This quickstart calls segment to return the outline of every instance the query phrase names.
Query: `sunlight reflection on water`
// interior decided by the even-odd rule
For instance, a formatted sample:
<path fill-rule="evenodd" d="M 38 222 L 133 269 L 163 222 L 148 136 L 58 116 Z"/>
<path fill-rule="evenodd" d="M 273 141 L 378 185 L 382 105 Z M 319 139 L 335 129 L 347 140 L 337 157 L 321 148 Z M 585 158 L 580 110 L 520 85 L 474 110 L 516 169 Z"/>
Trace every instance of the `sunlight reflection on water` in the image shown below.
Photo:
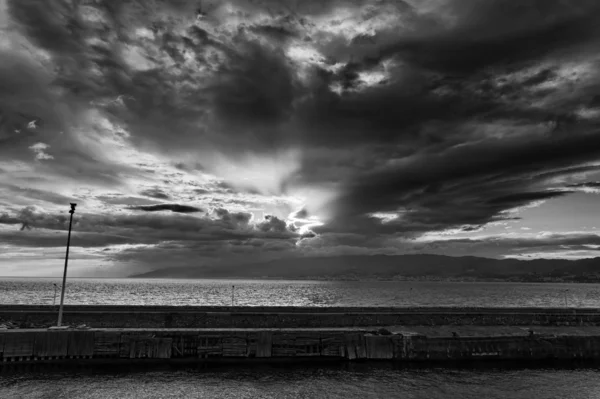
<path fill-rule="evenodd" d="M 468 306 L 493 307 L 562 307 L 566 305 L 574 307 L 600 307 L 600 286 L 595 284 L 523 283 L 503 283 L 409 282 L 376 282 L 240 280 L 106 279 L 70 279 L 68 283 L 65 300 L 66 304 L 140 305 L 232 305 L 232 286 L 235 285 L 234 296 L 235 305 L 242 306 Z M 23 278 L 6 278 L 0 282 L 0 304 L 52 304 L 54 299 L 54 283 L 60 284 L 60 279 L 44 278 L 37 279 Z"/>

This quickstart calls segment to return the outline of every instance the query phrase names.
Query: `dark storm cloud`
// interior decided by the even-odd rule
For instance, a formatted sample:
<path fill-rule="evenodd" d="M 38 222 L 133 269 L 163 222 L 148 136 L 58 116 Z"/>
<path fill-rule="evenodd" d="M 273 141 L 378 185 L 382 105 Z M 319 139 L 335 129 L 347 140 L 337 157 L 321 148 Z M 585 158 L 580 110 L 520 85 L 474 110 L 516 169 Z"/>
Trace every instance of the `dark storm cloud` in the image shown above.
<path fill-rule="evenodd" d="M 552 61 L 552 56 L 563 57 L 560 51 L 593 51 L 592 45 L 599 40 L 599 5 L 591 1 L 574 4 L 560 1 L 513 3 L 506 1 L 490 1 L 477 3 L 454 1 L 444 9 L 456 20 L 449 28 L 440 23 L 434 29 L 412 32 L 405 38 L 388 34 L 386 40 L 391 44 L 383 45 L 376 41 L 360 59 L 356 58 L 336 73 L 326 72 L 315 74 L 313 91 L 314 97 L 300 108 L 301 118 L 309 129 L 307 140 L 315 140 L 324 144 L 346 145 L 350 143 L 413 140 L 415 135 L 423 135 L 423 127 L 432 121 L 446 121 L 459 124 L 471 118 L 484 118 L 490 120 L 500 117 L 540 121 L 554 116 L 559 110 L 505 103 L 506 96 L 529 97 L 524 89 L 533 85 L 553 80 L 555 71 L 544 69 L 514 86 L 497 82 L 497 77 L 503 73 L 514 72 L 542 61 Z M 391 82 L 358 94 L 353 93 L 340 97 L 332 94 L 325 89 L 326 85 L 337 80 L 345 87 L 351 88 L 356 84 L 358 73 L 372 71 L 384 60 L 396 60 L 404 64 L 392 72 Z M 335 50 L 341 54 L 362 52 L 354 46 Z M 439 139 L 443 141 L 452 141 L 452 136 L 445 132 Z M 444 89 L 445 95 L 439 96 L 439 89 Z M 416 145 L 428 145 L 425 141 Z"/>
<path fill-rule="evenodd" d="M 572 164 L 593 161 L 599 157 L 600 153 L 595 146 L 600 145 L 600 136 L 593 130 L 565 137 L 543 137 L 504 141 L 498 140 L 453 148 L 441 154 L 420 154 L 398 167 L 368 174 L 349 185 L 347 191 L 337 202 L 339 228 L 379 228 L 384 231 L 425 231 L 456 227 L 462 224 L 480 225 L 506 217 L 502 211 L 526 205 L 530 202 L 568 194 L 562 191 L 529 192 L 530 188 L 544 183 L 545 179 L 537 178 L 545 169 L 567 167 Z M 402 209 L 401 218 L 397 221 L 383 224 L 368 218 L 355 216 L 380 211 L 396 211 Z"/>
<path fill-rule="evenodd" d="M 455 1 L 453 10 L 458 20 L 453 29 L 439 31 L 424 39 L 410 40 L 401 40 L 382 52 L 384 56 L 399 56 L 420 67 L 438 71 L 463 74 L 470 73 L 482 68 L 499 65 L 504 66 L 508 63 L 521 63 L 531 60 L 535 60 L 555 51 L 579 46 L 598 39 L 598 13 L 600 7 L 596 1 L 584 1 L 576 3 L 568 3 L 559 0 L 515 2 L 493 0 L 479 3 Z"/>
<path fill-rule="evenodd" d="M 165 215 L 153 214 L 103 214 L 76 214 L 73 223 L 73 236 L 70 243 L 73 247 L 96 248 L 109 247 L 101 252 L 107 261 L 119 262 L 125 268 L 129 263 L 142 264 L 142 269 L 177 265 L 189 267 L 191 258 L 195 264 L 212 264 L 226 262 L 241 263 L 284 256 L 294 250 L 299 235 L 291 231 L 265 231 L 249 222 L 251 215 L 222 209 L 215 213 L 216 218 L 186 216 L 178 214 Z M 64 248 L 68 223 L 66 216 L 40 212 L 30 206 L 16 215 L 0 214 L 0 224 L 14 225 L 25 222 L 31 224 L 32 230 L 20 231 L 18 226 L 0 231 L 0 241 L 8 245 L 29 248 Z M 120 244 L 134 244 L 129 246 Z"/>
<path fill-rule="evenodd" d="M 155 6 L 164 12 L 176 12 L 183 23 L 190 25 L 189 37 L 173 33 L 173 22 L 163 21 L 164 15 L 148 13 L 151 6 L 138 8 L 126 3 L 113 7 L 104 2 L 87 5 L 86 11 L 98 13 L 104 19 L 92 23 L 84 19 L 82 9 L 62 2 L 42 5 L 32 2 L 13 2 L 9 8 L 12 17 L 22 28 L 24 33 L 44 49 L 52 54 L 60 65 L 56 83 L 81 100 L 107 103 L 105 110 L 128 125 L 135 142 L 150 142 L 183 148 L 206 138 L 222 150 L 233 150 L 232 142 L 226 138 L 236 130 L 246 139 L 245 146 L 250 146 L 260 138 L 260 145 L 277 139 L 276 125 L 287 118 L 294 95 L 294 76 L 281 51 L 274 47 L 265 47 L 241 32 L 235 38 L 235 46 L 224 43 L 192 24 L 192 14 L 186 14 L 187 6 L 174 7 L 168 2 L 154 2 Z M 155 67 L 145 70 L 136 70 L 129 65 L 120 50 L 111 45 L 110 31 L 126 39 L 125 45 L 135 47 Z M 138 39 L 125 32 L 136 27 L 152 28 L 156 39 Z M 199 68 L 208 68 L 218 75 L 218 79 L 200 78 L 193 73 Z M 165 65 L 167 61 L 148 52 L 157 48 L 178 65 Z M 205 131 L 209 124 L 225 135 L 207 137 Z M 94 37 L 98 42 L 92 46 L 83 45 L 85 38 Z M 210 49 L 217 50 L 224 58 L 224 62 L 210 53 Z M 210 108 L 217 118 L 211 122 L 206 119 Z M 269 137 L 257 138 L 257 129 L 262 129 Z M 166 138 L 165 129 L 176 135 L 176 140 Z M 191 54 L 194 61 L 186 64 L 184 54 Z M 118 107 L 113 100 L 119 96 L 124 107 Z"/>
<path fill-rule="evenodd" d="M 286 232 L 288 228 L 286 222 L 274 216 L 269 215 L 265 216 L 265 220 L 259 223 L 257 226 L 258 229 L 265 232 Z"/>
<path fill-rule="evenodd" d="M 0 232 L 0 239 L 3 243 L 20 247 L 31 247 L 44 248 L 61 247 L 66 246 L 67 238 L 67 234 L 65 231 L 57 232 L 55 231 L 50 233 L 37 231 L 24 231 L 13 230 L 9 231 L 4 231 Z M 132 238 L 113 235 L 108 235 L 92 233 L 86 233 L 72 232 L 71 246 L 76 247 L 96 248 L 111 245 L 127 244 L 132 242 Z"/>
<path fill-rule="evenodd" d="M 39 45 L 52 51 L 70 54 L 77 51 L 81 43 L 81 34 L 84 30 L 81 21 L 76 17 L 74 6 L 65 1 L 49 2 L 40 3 L 34 0 L 26 0 L 22 1 L 12 1 L 8 3 L 10 12 L 13 18 L 23 24 L 28 36 L 36 40 Z"/>
<path fill-rule="evenodd" d="M 139 193 L 142 195 L 153 198 L 160 199 L 169 199 L 169 195 L 165 193 L 165 192 L 158 188 L 154 188 L 152 189 L 148 189 L 141 192 Z"/>
<path fill-rule="evenodd" d="M 74 197 L 69 197 L 48 191 L 30 188 L 26 188 L 10 185 L 4 185 L 0 187 L 0 191 L 4 189 L 9 192 L 11 196 L 22 196 L 28 198 L 40 200 L 45 201 L 50 203 L 66 205 L 74 201 Z"/>
<path fill-rule="evenodd" d="M 418 233 L 454 227 L 476 226 L 513 217 L 505 211 L 570 192 L 551 180 L 594 170 L 589 164 L 600 159 L 598 119 L 581 117 L 581 108 L 596 105 L 600 82 L 593 59 L 599 39 L 600 7 L 597 1 L 568 2 L 555 0 L 516 2 L 508 0 L 442 2 L 437 10 L 425 13 L 404 2 L 238 2 L 233 28 L 218 4 L 202 7 L 203 29 L 196 24 L 196 9 L 188 2 L 154 2 L 133 13 L 132 2 L 96 2 L 87 6 L 104 16 L 92 24 L 69 2 L 11 1 L 9 11 L 27 37 L 49 53 L 58 66 L 54 84 L 81 102 L 113 101 L 102 110 L 129 129 L 134 143 L 162 150 L 216 150 L 231 155 L 253 152 L 265 153 L 294 144 L 303 148 L 302 166 L 294 176 L 294 183 L 333 184 L 342 192 L 330 205 L 332 217 L 320 232 L 360 231 L 375 234 Z M 341 6 L 355 19 L 345 25 L 368 23 L 390 15 L 392 20 L 379 23 L 372 34 L 335 32 L 347 17 L 328 15 Z M 249 214 L 218 210 L 209 230 L 217 225 L 237 233 L 251 224 Z M 289 44 L 311 44 L 326 60 L 306 66 L 285 53 Z M 284 221 L 274 218 L 259 222 L 253 232 L 289 234 Z M 136 210 L 189 212 L 177 205 L 136 206 Z M 368 215 L 378 212 L 398 213 L 399 218 L 385 223 Z M 150 29 L 152 37 L 136 37 L 135 28 Z M 382 77 L 377 83 L 365 83 L 366 75 L 379 73 Z M 251 22 L 254 11 L 270 17 L 260 22 Z M 164 193 L 145 191 L 144 195 L 165 200 Z M 11 115 L 10 129 L 24 121 Z M 137 62 L 126 58 L 127 51 L 137 54 Z M 96 45 L 84 45 L 86 38 L 96 38 Z M 577 66 L 587 63 L 587 72 L 578 71 Z M 202 159 L 203 171 L 214 172 Z M 195 169 L 180 161 L 179 169 Z M 116 37 L 123 43 L 114 47 Z"/>
<path fill-rule="evenodd" d="M 101 201 L 107 204 L 120 205 L 139 206 L 154 205 L 158 205 L 156 201 L 145 198 L 124 196 L 125 195 L 104 195 L 95 197 L 96 199 Z"/>
<path fill-rule="evenodd" d="M 250 240 L 233 240 L 225 243 L 221 242 L 200 241 L 192 243 L 188 246 L 175 246 L 167 244 L 160 244 L 151 248 L 129 248 L 109 255 L 109 259 L 121 263 L 131 263 L 139 265 L 142 269 L 151 270 L 164 267 L 165 263 L 172 267 L 188 267 L 231 265 L 235 268 L 244 266 L 249 263 L 271 260 L 289 256 L 295 251 L 295 243 L 291 240 L 269 239 L 252 239 Z"/>
<path fill-rule="evenodd" d="M 226 209 L 222 208 L 218 208 L 213 211 L 220 221 L 231 227 L 247 227 L 249 223 L 252 216 L 251 214 L 243 212 L 230 212 Z"/>
<path fill-rule="evenodd" d="M 291 38 L 297 37 L 297 33 L 293 32 L 293 31 L 281 26 L 265 25 L 259 25 L 250 27 L 250 31 L 257 34 L 263 35 L 272 40 L 279 42 L 283 42 Z"/>
<path fill-rule="evenodd" d="M 298 210 L 300 211 L 295 212 L 293 216 L 296 218 L 307 218 L 309 215 L 307 210 L 303 208 L 304 209 Z"/>
<path fill-rule="evenodd" d="M 359 254 L 363 255 L 386 254 L 390 255 L 411 254 L 435 254 L 455 256 L 476 256 L 496 258 L 503 258 L 508 255 L 519 255 L 531 253 L 538 254 L 551 252 L 590 251 L 600 243 L 600 236 L 596 234 L 583 232 L 573 233 L 543 233 L 534 235 L 520 236 L 514 233 L 496 236 L 481 236 L 474 238 L 434 239 L 425 241 L 417 240 L 402 240 L 398 246 L 398 239 L 383 235 L 377 236 L 365 236 L 361 234 L 336 233 L 321 235 L 315 238 L 304 240 L 299 243 L 302 253 L 320 256 L 337 256 L 341 254 Z"/>
<path fill-rule="evenodd" d="M 167 210 L 178 213 L 189 213 L 202 212 L 202 209 L 196 207 L 184 205 L 174 204 L 162 204 L 158 205 L 140 206 L 132 207 L 129 209 L 140 210 L 150 212 L 163 211 Z"/>
<path fill-rule="evenodd" d="M 10 214 L 6 212 L 0 214 L 0 224 L 6 224 L 10 225 L 19 224 L 30 227 L 37 227 L 55 230 L 64 230 L 68 229 L 69 218 L 66 213 L 62 214 L 55 214 L 40 212 L 34 207 L 29 206 L 22 209 L 15 214 Z"/>
<path fill-rule="evenodd" d="M 168 241 L 179 243 L 185 247 L 192 245 L 188 242 L 212 242 L 216 245 L 230 245 L 232 241 L 263 240 L 289 240 L 293 242 L 299 238 L 299 234 L 287 229 L 281 229 L 275 217 L 270 223 L 268 228 L 250 223 L 251 215 L 243 212 L 231 212 L 221 208 L 214 212 L 216 218 L 204 217 L 194 217 L 176 213 L 171 215 L 149 214 L 75 214 L 73 221 L 73 231 L 88 234 L 99 234 L 112 237 L 118 237 L 128 243 L 137 244 L 141 243 L 152 244 Z M 69 223 L 69 216 L 67 212 L 59 214 L 39 211 L 33 207 L 27 207 L 12 215 L 7 213 L 0 214 L 0 224 L 15 225 L 26 224 L 33 229 L 20 232 L 18 226 L 14 227 L 14 234 L 20 233 L 31 240 L 30 246 L 35 246 L 35 237 L 40 234 L 40 229 L 54 231 L 67 231 Z M 98 242 L 107 242 L 104 238 Z M 26 235 L 31 232 L 35 235 Z"/>
<path fill-rule="evenodd" d="M 213 103 L 215 115 L 220 119 L 216 127 L 228 135 L 234 134 L 236 140 L 244 140 L 237 143 L 243 148 L 252 148 L 262 150 L 266 148 L 274 149 L 286 144 L 286 136 L 279 125 L 287 120 L 291 115 L 293 102 L 295 98 L 295 79 L 292 71 L 287 64 L 281 51 L 267 48 L 253 42 L 247 42 L 244 51 L 231 59 L 231 65 L 221 67 L 218 72 L 223 82 L 208 89 L 213 96 Z M 234 142 L 225 142 L 228 146 L 232 146 Z"/>
<path fill-rule="evenodd" d="M 161 142 L 165 139 L 156 127 L 167 126 L 178 133 L 182 146 L 202 134 L 203 109 L 213 108 L 218 118 L 215 127 L 225 132 L 218 144 L 233 150 L 227 135 L 242 135 L 247 138 L 246 145 L 257 143 L 275 145 L 282 142 L 281 132 L 276 130 L 279 124 L 291 117 L 291 105 L 294 99 L 306 91 L 295 89 L 294 72 L 277 47 L 266 46 L 240 33 L 236 38 L 237 48 L 225 47 L 226 61 L 216 66 L 207 58 L 202 49 L 195 44 L 187 48 L 203 66 L 215 67 L 219 80 L 203 91 L 190 80 L 190 85 L 181 85 L 162 67 L 144 72 L 134 72 L 125 67 L 114 52 L 91 56 L 115 62 L 105 69 L 103 90 L 112 90 L 114 96 L 126 93 L 136 100 L 126 102 L 132 129 Z M 335 76 L 330 74 L 324 80 L 316 75 L 308 101 L 302 101 L 297 120 L 306 129 L 298 140 L 305 144 L 342 144 L 397 140 L 399 130 L 421 125 L 427 119 L 458 121 L 500 108 L 492 96 L 476 96 L 465 87 L 449 97 L 441 98 L 430 93 L 432 76 L 420 69 L 422 65 L 412 62 L 413 66 L 395 73 L 410 74 L 411 79 L 342 98 L 330 92 L 326 84 L 338 78 L 345 87 L 353 87 L 358 72 L 377 66 L 380 61 L 367 58 L 349 63 Z M 456 37 L 453 42 L 469 44 L 478 27 L 501 27 L 502 14 L 497 11 L 506 6 L 494 3 L 472 10 L 473 6 L 451 4 L 451 8 L 465 24 L 442 34 Z M 53 21 L 54 11 L 46 17 L 49 21 L 32 26 L 34 21 L 15 11 L 15 17 L 28 27 L 29 35 L 39 37 L 44 47 L 57 52 L 64 49 L 47 43 L 41 33 L 47 31 L 54 37 L 67 28 Z M 425 42 L 423 51 L 443 70 L 447 58 L 470 64 L 469 56 L 474 57 L 477 52 L 461 52 L 441 51 L 436 47 L 429 49 Z M 172 57 L 178 42 L 185 42 L 167 31 L 161 34 L 163 50 Z M 492 53 L 504 60 L 503 47 L 494 46 L 495 35 L 489 33 L 478 40 Z M 543 12 L 570 21 L 569 13 L 558 3 L 553 6 L 544 6 Z M 263 10 L 275 7 L 294 15 L 307 11 L 302 7 L 278 7 L 274 4 L 256 3 L 253 7 Z M 448 44 L 440 38 L 417 35 L 416 41 L 430 41 L 445 49 Z M 402 50 L 387 50 L 376 43 L 374 50 L 402 58 Z M 286 30 L 280 25 L 257 25 L 251 29 Z M 477 77 L 463 76 L 459 81 L 466 87 L 468 82 L 477 84 Z M 531 6 L 523 6 L 519 21 L 531 15 Z M 328 11 L 337 4 L 330 2 L 317 13 Z M 512 6 L 507 9 L 508 19 L 514 19 Z M 24 3 L 16 8 L 25 10 L 32 5 Z M 187 70 L 182 67 L 182 79 L 188 79 Z M 572 26 L 581 27 L 581 21 L 573 21 Z M 531 28 L 527 23 L 521 22 L 522 29 Z M 417 132 L 402 132 L 409 138 Z M 482 62 L 486 65 L 492 63 L 484 57 Z M 202 37 L 209 37 L 210 33 L 203 31 Z M 67 8 L 62 13 L 75 12 Z M 576 15 L 591 15 L 580 11 Z M 559 47 L 555 40 L 547 40 Z M 510 35 L 511 30 L 500 35 Z M 72 29 L 83 29 L 78 25 Z"/>
<path fill-rule="evenodd" d="M 567 176 L 575 175 L 580 174 L 585 174 L 600 171 L 600 165 L 592 165 L 588 166 L 580 166 L 574 167 L 560 168 L 553 170 L 542 172 L 536 175 L 535 178 L 543 181 L 548 179 L 559 178 L 563 178 Z"/>
<path fill-rule="evenodd" d="M 536 201 L 549 199 L 573 193 L 573 191 L 544 191 L 540 192 L 536 192 L 516 193 L 494 198 L 488 201 L 489 204 L 512 205 L 518 204 L 516 206 L 526 203 Z"/>
<path fill-rule="evenodd" d="M 0 65 L 0 124 L 0 152 L 3 157 L 14 154 L 24 157 L 31 157 L 28 147 L 38 142 L 45 142 L 54 136 L 51 129 L 59 129 L 64 127 L 67 114 L 57 103 L 57 97 L 48 87 L 50 80 L 48 74 L 40 72 L 38 67 L 21 54 L 16 54 L 3 49 L 0 52 L 0 57 L 3 61 Z M 36 140 L 39 131 L 48 133 L 43 140 Z"/>

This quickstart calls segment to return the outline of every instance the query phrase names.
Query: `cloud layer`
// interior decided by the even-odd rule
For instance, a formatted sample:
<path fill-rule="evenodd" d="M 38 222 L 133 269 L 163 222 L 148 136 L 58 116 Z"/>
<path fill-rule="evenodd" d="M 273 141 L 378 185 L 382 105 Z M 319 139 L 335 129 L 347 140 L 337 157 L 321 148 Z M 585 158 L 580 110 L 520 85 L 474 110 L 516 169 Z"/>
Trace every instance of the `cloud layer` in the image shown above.
<path fill-rule="evenodd" d="M 64 231 L 68 202 L 79 202 L 75 226 L 81 234 L 81 248 L 107 247 L 98 254 L 116 267 L 131 263 L 205 262 L 249 262 L 272 256 L 354 253 L 403 253 L 421 251 L 421 241 L 434 242 L 428 250 L 452 255 L 470 250 L 484 256 L 505 257 L 528 252 L 553 254 L 586 247 L 592 255 L 597 241 L 592 222 L 574 232 L 560 224 L 551 203 L 561 203 L 565 211 L 576 212 L 576 201 L 593 202 L 600 172 L 600 16 L 600 5 L 592 0 L 573 3 L 556 0 L 515 2 L 506 0 L 351 1 L 231 1 L 212 3 L 188 1 L 101 1 L 73 3 L 68 1 L 0 0 L 0 219 L 7 248 L 44 247 L 56 241 L 50 231 Z"/>

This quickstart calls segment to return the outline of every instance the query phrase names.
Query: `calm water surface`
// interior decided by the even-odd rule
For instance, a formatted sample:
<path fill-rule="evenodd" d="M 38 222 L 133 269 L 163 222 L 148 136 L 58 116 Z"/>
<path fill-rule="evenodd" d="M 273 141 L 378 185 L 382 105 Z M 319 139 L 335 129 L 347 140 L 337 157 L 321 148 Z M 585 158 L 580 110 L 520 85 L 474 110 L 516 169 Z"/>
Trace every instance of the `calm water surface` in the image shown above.
<path fill-rule="evenodd" d="M 179 370 L 110 372 L 86 371 L 70 372 L 0 373 L 0 397 L 7 398 L 213 398 L 408 398 L 456 398 L 569 399 L 600 398 L 600 370 L 594 369 L 560 370 L 549 369 L 535 370 L 457 370 L 437 369 L 403 370 L 381 365 L 356 364 L 352 365 L 319 367 L 285 367 L 265 366 L 208 370 L 190 369 Z"/>
<path fill-rule="evenodd" d="M 235 285 L 234 300 L 236 305 L 247 306 L 470 306 L 495 307 L 561 307 L 565 306 L 594 308 L 600 306 L 600 284 L 518 283 L 493 283 L 421 282 L 352 282 L 306 281 L 240 280 L 113 279 L 69 279 L 65 301 L 72 304 L 191 305 L 232 305 L 232 285 Z M 60 284 L 60 279 L 44 278 L 37 279 L 23 278 L 0 278 L 0 304 L 53 304 L 55 291 L 54 284 Z"/>

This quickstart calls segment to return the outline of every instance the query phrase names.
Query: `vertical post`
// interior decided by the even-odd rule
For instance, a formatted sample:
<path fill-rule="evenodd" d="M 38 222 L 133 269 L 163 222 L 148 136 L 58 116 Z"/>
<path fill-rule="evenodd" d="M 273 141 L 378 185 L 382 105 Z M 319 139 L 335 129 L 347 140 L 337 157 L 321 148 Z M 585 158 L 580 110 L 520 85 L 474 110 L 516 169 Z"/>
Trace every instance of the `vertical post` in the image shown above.
<path fill-rule="evenodd" d="M 57 290 L 58 286 L 56 284 L 52 284 L 54 285 L 54 291 L 53 306 L 54 307 L 56 302 L 56 298 Z"/>
<path fill-rule="evenodd" d="M 73 214 L 75 211 L 76 204 L 70 203 L 71 208 L 69 212 L 71 216 L 70 217 L 67 246 L 66 250 L 65 263 L 62 283 L 61 292 L 60 304 L 58 316 L 57 326 L 60 327 L 62 323 L 63 310 L 64 304 L 64 297 L 66 285 L 67 268 L 70 243 Z"/>
<path fill-rule="evenodd" d="M 235 287 L 236 286 L 232 285 L 232 306 L 234 306 L 234 291 Z"/>

